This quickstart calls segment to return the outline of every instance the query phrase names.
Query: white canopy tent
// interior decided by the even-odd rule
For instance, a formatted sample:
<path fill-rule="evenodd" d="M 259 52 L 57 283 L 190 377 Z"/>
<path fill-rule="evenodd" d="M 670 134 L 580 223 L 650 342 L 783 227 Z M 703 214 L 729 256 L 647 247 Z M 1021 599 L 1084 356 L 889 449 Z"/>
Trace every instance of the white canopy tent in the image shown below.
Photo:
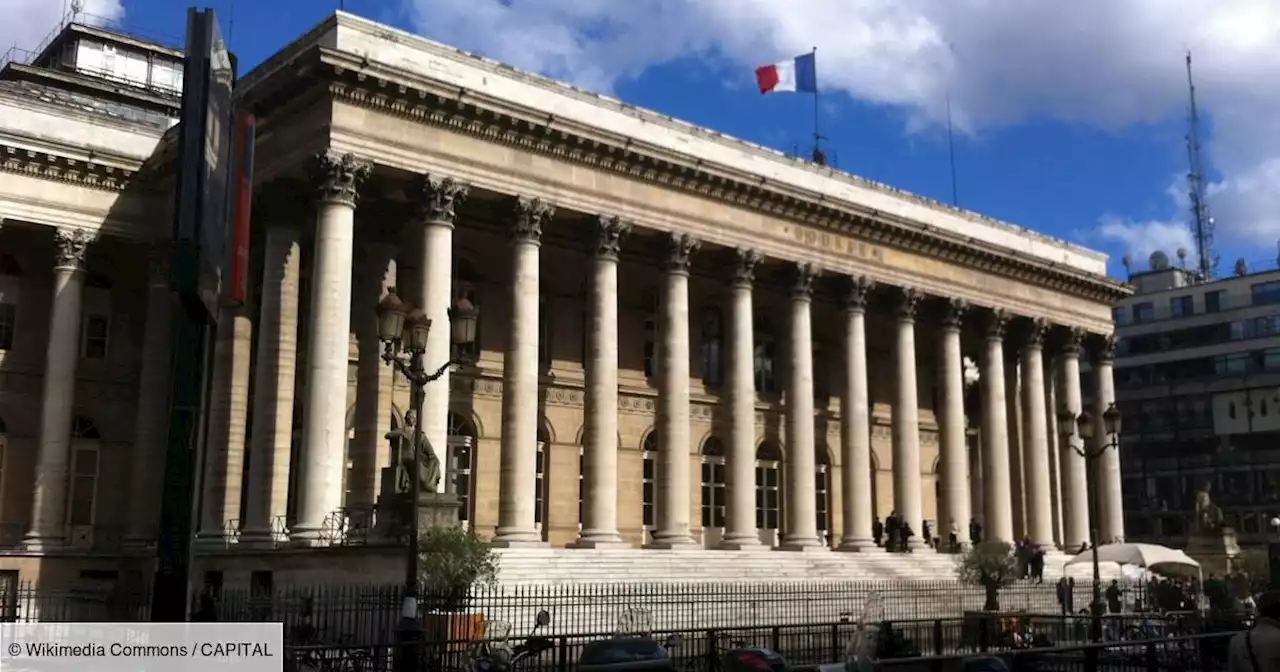
<path fill-rule="evenodd" d="M 1154 544 L 1134 543 L 1116 543 L 1097 546 L 1097 554 L 1099 563 L 1111 563 L 1123 566 L 1134 566 L 1149 570 L 1194 570 L 1203 585 L 1203 577 L 1200 564 L 1181 550 Z M 1066 562 L 1066 566 L 1077 564 L 1092 563 L 1094 550 L 1090 549 L 1077 555 Z"/>

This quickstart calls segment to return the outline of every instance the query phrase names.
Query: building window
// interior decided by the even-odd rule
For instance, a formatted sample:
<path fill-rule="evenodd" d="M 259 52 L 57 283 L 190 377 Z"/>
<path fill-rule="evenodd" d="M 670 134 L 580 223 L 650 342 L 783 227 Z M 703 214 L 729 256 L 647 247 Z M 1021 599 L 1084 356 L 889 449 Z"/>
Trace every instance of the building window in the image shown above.
<path fill-rule="evenodd" d="M 549 445 L 545 432 L 540 429 L 539 431 L 535 461 L 535 508 L 534 512 L 535 526 L 541 529 L 545 520 L 547 503 L 546 491 L 547 483 L 547 468 Z"/>
<path fill-rule="evenodd" d="M 724 528 L 726 515 L 727 480 L 725 450 L 723 443 L 713 435 L 704 441 L 701 451 L 701 523 L 703 527 Z"/>
<path fill-rule="evenodd" d="M 96 488 L 99 469 L 99 447 L 100 435 L 92 422 L 82 417 L 75 417 L 72 424 L 72 458 L 68 513 L 68 524 L 74 526 L 94 525 L 96 502 Z"/>
<path fill-rule="evenodd" d="M 1155 320 L 1154 305 L 1150 302 L 1145 302 L 1132 305 L 1133 323 L 1140 323 L 1151 322 Z"/>
<path fill-rule="evenodd" d="M 86 279 L 83 301 L 81 354 L 86 359 L 102 360 L 106 359 L 109 351 L 112 309 L 111 300 L 111 284 L 105 276 L 91 273 Z"/>
<path fill-rule="evenodd" d="M 645 317 L 643 326 L 644 332 L 644 359 L 643 364 L 645 377 L 652 379 L 657 378 L 660 368 L 660 357 L 659 338 L 660 332 L 658 319 L 659 299 L 656 291 L 651 291 L 645 295 L 644 305 Z"/>
<path fill-rule="evenodd" d="M 723 383 L 723 370 L 724 364 L 723 351 L 724 343 L 723 314 L 718 308 L 712 307 L 705 310 L 702 316 L 700 345 L 701 375 L 704 386 L 709 389 L 713 389 L 721 387 Z"/>
<path fill-rule="evenodd" d="M 474 470 L 475 448 L 477 437 L 474 425 L 460 414 L 450 412 L 447 417 L 447 442 L 449 450 L 449 464 L 448 471 L 451 481 L 448 485 L 450 492 L 456 496 L 459 502 L 459 520 L 463 522 L 474 520 L 474 482 L 472 476 Z"/>
<path fill-rule="evenodd" d="M 817 526 L 819 531 L 824 535 L 824 541 L 829 543 L 832 538 L 831 511 L 830 503 L 831 483 L 831 467 L 828 451 L 824 445 L 819 447 L 816 457 L 815 489 Z"/>
<path fill-rule="evenodd" d="M 1225 290 L 1217 290 L 1208 292 L 1204 295 L 1205 307 L 1205 312 L 1210 313 L 1214 313 L 1219 312 L 1228 308 L 1227 294 Z"/>
<path fill-rule="evenodd" d="M 21 270 L 16 260 L 11 255 L 0 255 L 0 351 L 13 349 L 16 336 L 17 305 L 19 301 Z"/>
<path fill-rule="evenodd" d="M 552 363 L 552 324 L 550 313 L 551 302 L 544 295 L 539 302 L 539 331 L 538 335 L 539 363 L 542 371 L 550 371 Z"/>
<path fill-rule="evenodd" d="M 1175 296 L 1170 298 L 1170 308 L 1172 317 L 1182 317 L 1194 315 L 1194 308 L 1193 297 L 1188 294 L 1183 296 Z"/>
<path fill-rule="evenodd" d="M 757 449 L 756 476 L 756 523 L 758 529 L 775 530 L 780 529 L 780 476 L 782 456 L 778 447 L 767 441 Z"/>
<path fill-rule="evenodd" d="M 474 363 L 478 361 L 480 356 L 485 313 L 481 307 L 481 293 L 479 289 L 479 276 L 470 262 L 464 259 L 455 259 L 454 293 L 450 300 L 455 303 L 460 298 L 465 298 L 477 309 L 475 333 L 475 338 L 471 343 L 461 344 L 451 344 L 451 348 L 455 361 Z"/>
<path fill-rule="evenodd" d="M 772 326 L 767 318 L 761 317 L 756 320 L 754 332 L 754 368 L 755 388 L 758 393 L 777 393 L 775 373 L 776 351 L 776 343 Z"/>
<path fill-rule="evenodd" d="M 647 528 L 653 528 L 656 524 L 657 454 L 656 432 L 651 431 L 646 437 L 642 446 L 642 463 L 643 467 L 642 494 L 642 524 Z"/>
<path fill-rule="evenodd" d="M 1269 282 L 1255 284 L 1251 286 L 1251 295 L 1253 305 L 1265 305 L 1269 304 L 1280 303 L 1280 281 L 1271 281 Z"/>

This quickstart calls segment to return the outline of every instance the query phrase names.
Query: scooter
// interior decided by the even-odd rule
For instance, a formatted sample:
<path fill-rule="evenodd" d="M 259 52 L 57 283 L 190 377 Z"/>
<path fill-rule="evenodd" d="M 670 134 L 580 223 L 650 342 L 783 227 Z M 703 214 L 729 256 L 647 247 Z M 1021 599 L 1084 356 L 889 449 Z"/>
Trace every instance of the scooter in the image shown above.
<path fill-rule="evenodd" d="M 661 644 L 653 638 L 649 615 L 646 610 L 629 609 L 619 619 L 619 624 L 612 637 L 587 643 L 583 648 L 575 669 L 579 672 L 676 672 L 674 661 L 670 658 L 669 649 L 679 644 L 679 635 L 672 635 Z"/>
<path fill-rule="evenodd" d="M 505 633 L 493 635 L 492 640 L 483 645 L 472 663 L 472 672 L 507 672 L 518 669 L 518 664 L 524 660 L 535 657 L 555 647 L 551 639 L 536 635 L 537 630 L 550 624 L 551 616 L 548 611 L 542 610 L 537 613 L 534 625 L 526 639 L 513 648 L 508 646 L 506 641 L 510 628 L 508 623 Z"/>

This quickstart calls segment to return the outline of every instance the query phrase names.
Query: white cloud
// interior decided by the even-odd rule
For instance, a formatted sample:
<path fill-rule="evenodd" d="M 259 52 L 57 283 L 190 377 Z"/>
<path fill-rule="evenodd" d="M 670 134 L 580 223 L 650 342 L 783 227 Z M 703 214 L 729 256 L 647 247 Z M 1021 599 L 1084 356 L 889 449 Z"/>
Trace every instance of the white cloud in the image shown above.
<path fill-rule="evenodd" d="M 1219 240 L 1240 245 L 1271 244 L 1280 234 L 1280 99 L 1280 33 L 1280 4 L 1273 0 L 1019 0 L 792 0 L 455 0 L 405 0 L 417 29 L 439 40 L 594 89 L 609 90 L 618 80 L 635 76 L 649 66 L 692 54 L 741 72 L 747 82 L 753 66 L 818 48 L 821 84 L 865 101 L 902 107 L 912 130 L 944 119 L 946 91 L 950 90 L 955 123 L 963 130 L 978 131 L 1036 116 L 1113 129 L 1184 115 L 1187 95 L 1183 57 L 1187 48 L 1193 51 L 1201 104 L 1213 121 L 1207 156 L 1224 178 L 1212 188 Z M 1111 217 L 1104 223 L 1105 235 L 1146 245 L 1174 241 L 1174 222 L 1184 209 L 1170 205 L 1170 223 L 1151 222 L 1123 225 Z"/>
<path fill-rule="evenodd" d="M 4 17 L 0 22 L 0 55 L 13 47 L 23 50 L 33 51 L 45 46 L 42 41 L 51 36 L 59 26 L 62 18 L 70 11 L 71 3 L 65 0 L 0 0 L 0 16 Z M 76 19 L 84 23 L 107 24 L 118 20 L 125 14 L 120 0 L 82 0 L 83 12 Z"/>

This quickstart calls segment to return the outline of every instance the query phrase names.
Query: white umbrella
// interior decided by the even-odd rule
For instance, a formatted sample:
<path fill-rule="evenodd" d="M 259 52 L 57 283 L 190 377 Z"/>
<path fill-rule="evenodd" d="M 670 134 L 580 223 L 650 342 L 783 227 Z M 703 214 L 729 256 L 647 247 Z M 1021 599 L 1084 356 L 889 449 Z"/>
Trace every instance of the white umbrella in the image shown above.
<path fill-rule="evenodd" d="M 1116 543 L 1097 546 L 1098 561 L 1117 564 L 1138 566 L 1147 569 L 1153 569 L 1159 566 L 1173 566 L 1200 569 L 1200 564 L 1182 551 L 1155 544 L 1133 543 Z M 1068 560 L 1066 565 L 1085 563 L 1091 563 L 1093 559 L 1093 549 L 1083 552 Z"/>

